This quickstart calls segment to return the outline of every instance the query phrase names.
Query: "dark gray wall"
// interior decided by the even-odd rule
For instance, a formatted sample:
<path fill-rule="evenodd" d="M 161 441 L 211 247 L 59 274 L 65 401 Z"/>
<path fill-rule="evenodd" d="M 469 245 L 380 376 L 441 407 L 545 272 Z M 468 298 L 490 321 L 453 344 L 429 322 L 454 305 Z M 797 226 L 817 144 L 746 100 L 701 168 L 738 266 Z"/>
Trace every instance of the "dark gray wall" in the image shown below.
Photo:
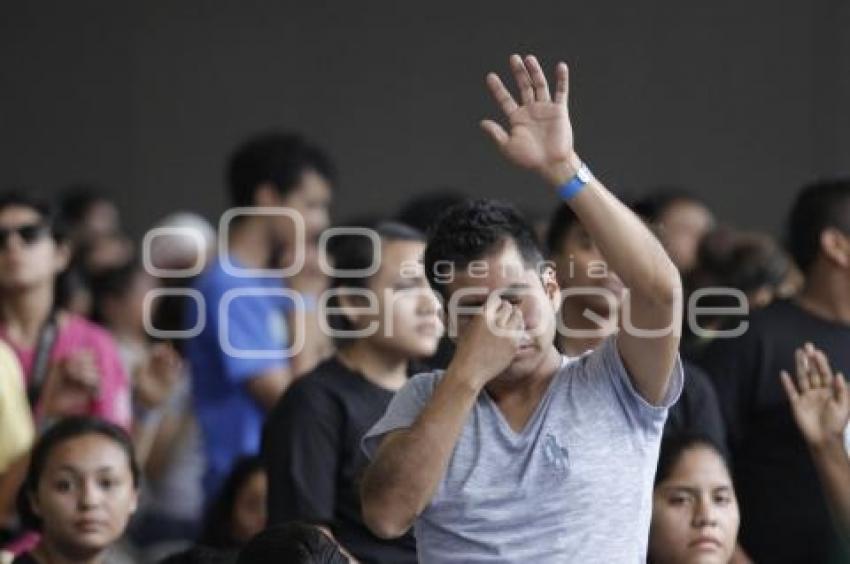
<path fill-rule="evenodd" d="M 337 216 L 392 211 L 411 194 L 448 184 L 472 193 L 515 199 L 532 212 L 546 212 L 554 200 L 536 181 L 504 165 L 476 125 L 481 116 L 496 114 L 482 83 L 486 70 L 505 71 L 508 53 L 534 51 L 550 66 L 559 57 L 570 62 L 573 80 L 571 104 L 579 152 L 612 188 L 636 193 L 656 183 L 680 183 L 703 195 L 726 220 L 775 231 L 797 188 L 809 179 L 850 169 L 850 3 L 840 0 L 788 3 L 760 1 L 678 2 L 561 1 L 557 2 L 401 2 L 397 1 L 187 2 L 4 2 L 0 16 L 0 185 L 23 183 L 51 191 L 70 181 L 93 180 L 112 190 L 135 234 L 165 213 L 180 208 L 196 209 L 215 219 L 224 206 L 222 170 L 225 157 L 236 142 L 257 129 L 282 126 L 304 130 L 330 149 L 343 175 L 337 198 Z"/>

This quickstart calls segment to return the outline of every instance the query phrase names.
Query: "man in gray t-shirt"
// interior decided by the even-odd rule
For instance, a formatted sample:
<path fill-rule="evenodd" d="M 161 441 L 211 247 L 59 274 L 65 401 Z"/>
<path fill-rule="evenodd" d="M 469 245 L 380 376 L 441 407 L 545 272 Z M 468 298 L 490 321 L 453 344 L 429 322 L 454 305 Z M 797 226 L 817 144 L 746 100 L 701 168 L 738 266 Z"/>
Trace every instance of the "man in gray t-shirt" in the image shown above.
<path fill-rule="evenodd" d="M 651 493 L 660 439 L 667 411 L 682 387 L 682 371 L 677 365 L 672 386 L 661 406 L 650 405 L 634 390 L 617 352 L 614 337 L 609 337 L 599 349 L 582 357 L 564 360 L 531 418 L 519 434 L 509 427 L 487 392 L 479 395 L 456 444 L 445 475 L 429 505 L 413 525 L 422 562 L 563 562 L 567 556 L 570 562 L 644 562 L 651 509 Z M 363 439 L 367 453 L 373 454 L 381 437 L 392 430 L 411 427 L 442 376 L 441 372 L 416 375 L 395 397 L 385 415 Z M 483 549 L 481 555 L 470 551 L 470 546 Z"/>
<path fill-rule="evenodd" d="M 538 61 L 514 55 L 510 61 L 523 101 L 518 105 L 495 75 L 488 76 L 488 85 L 510 121 L 510 134 L 492 121 L 482 124 L 509 160 L 540 173 L 569 204 L 629 290 L 618 334 L 584 357 L 567 359 L 553 346 L 561 297 L 553 269 L 544 262 L 532 232 L 512 207 L 488 200 L 470 200 L 447 211 L 432 229 L 423 260 L 431 286 L 445 299 L 450 336 L 456 337 L 457 349 L 446 371 L 415 376 L 395 397 L 383 418 L 366 435 L 363 446 L 373 461 L 363 476 L 361 492 L 364 521 L 380 537 L 395 537 L 414 525 L 420 561 L 485 563 L 534 562 L 645 562 L 653 480 L 663 424 L 683 385 L 678 350 L 682 287 L 675 267 L 643 223 L 592 176 L 573 151 L 571 126 L 566 108 L 567 69 L 559 63 L 553 101 Z"/>

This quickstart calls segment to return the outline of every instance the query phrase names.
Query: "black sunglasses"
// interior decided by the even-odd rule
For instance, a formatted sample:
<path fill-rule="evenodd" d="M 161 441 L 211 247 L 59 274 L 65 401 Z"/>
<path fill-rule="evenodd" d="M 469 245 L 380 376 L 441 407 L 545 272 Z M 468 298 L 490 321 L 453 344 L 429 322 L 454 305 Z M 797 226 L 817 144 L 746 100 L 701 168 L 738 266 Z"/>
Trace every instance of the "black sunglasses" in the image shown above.
<path fill-rule="evenodd" d="M 12 234 L 15 232 L 26 245 L 31 245 L 38 241 L 48 233 L 48 225 L 41 223 L 36 224 L 28 224 L 10 228 L 0 228 L 0 249 L 4 249 L 8 247 L 9 240 Z"/>

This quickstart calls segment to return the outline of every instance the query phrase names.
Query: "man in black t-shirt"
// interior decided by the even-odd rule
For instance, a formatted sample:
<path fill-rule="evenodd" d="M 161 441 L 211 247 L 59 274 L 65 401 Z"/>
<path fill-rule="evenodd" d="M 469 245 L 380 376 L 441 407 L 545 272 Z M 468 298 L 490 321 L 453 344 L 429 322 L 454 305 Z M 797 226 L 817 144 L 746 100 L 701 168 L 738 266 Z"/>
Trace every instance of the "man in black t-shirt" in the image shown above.
<path fill-rule="evenodd" d="M 364 435 L 383 415 L 395 393 L 415 370 L 419 359 L 432 356 L 442 332 L 438 314 L 439 304 L 424 275 L 421 260 L 424 244 L 422 233 L 395 222 L 381 222 L 373 230 L 382 243 L 377 256 L 371 238 L 356 234 L 336 236 L 332 252 L 335 269 L 341 274 L 330 281 L 333 294 L 326 309 L 328 326 L 333 329 L 338 351 L 292 385 L 270 413 L 264 428 L 262 452 L 269 478 L 268 525 L 299 521 L 319 526 L 361 563 L 414 564 L 417 560 L 415 540 L 410 532 L 392 540 L 377 538 L 363 523 L 359 491 L 362 473 L 369 462 L 360 444 Z M 376 256 L 379 260 L 377 272 L 360 278 L 346 273 L 367 271 Z M 365 299 L 371 295 L 371 307 Z"/>
<path fill-rule="evenodd" d="M 740 545 L 754 561 L 772 564 L 850 562 L 850 554 L 843 553 L 838 533 L 831 520 L 813 463 L 793 418 L 780 379 L 780 371 L 794 372 L 794 350 L 810 341 L 829 356 L 836 370 L 850 373 L 850 178 L 816 184 L 803 189 L 792 210 L 788 224 L 788 239 L 791 253 L 806 276 L 806 284 L 801 294 L 794 301 L 779 301 L 749 315 L 747 332 L 735 339 L 718 339 L 706 350 L 702 362 L 715 384 L 726 424 L 736 490 L 741 510 Z"/>
<path fill-rule="evenodd" d="M 411 533 L 392 541 L 377 539 L 362 522 L 358 489 L 360 476 L 369 461 L 359 446 L 363 436 L 384 413 L 394 393 L 368 380 L 361 374 L 350 369 L 334 357 L 323 362 L 309 374 L 294 384 L 271 413 L 265 427 L 263 454 L 269 473 L 268 525 L 302 521 L 325 527 L 343 547 L 362 560 L 373 562 L 416 562 L 415 542 Z"/>

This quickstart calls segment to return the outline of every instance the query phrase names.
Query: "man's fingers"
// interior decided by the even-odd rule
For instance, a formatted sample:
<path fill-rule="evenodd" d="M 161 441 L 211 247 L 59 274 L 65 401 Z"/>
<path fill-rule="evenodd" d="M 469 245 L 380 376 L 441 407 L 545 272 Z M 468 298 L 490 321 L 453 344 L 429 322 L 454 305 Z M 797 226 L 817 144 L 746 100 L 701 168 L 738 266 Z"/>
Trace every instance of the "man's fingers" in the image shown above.
<path fill-rule="evenodd" d="M 497 313 L 504 303 L 499 296 L 494 292 L 491 292 L 487 297 L 482 309 L 483 316 L 489 319 L 494 319 Z"/>
<path fill-rule="evenodd" d="M 486 82 L 492 95 L 506 116 L 510 116 L 518 107 L 516 102 L 497 74 L 493 73 L 489 73 L 486 78 Z"/>
<path fill-rule="evenodd" d="M 512 312 L 512 308 L 511 304 L 502 300 L 496 311 L 496 318 L 499 325 L 502 326 L 507 325 L 511 316 Z"/>
<path fill-rule="evenodd" d="M 799 398 L 799 394 L 792 380 L 790 375 L 787 371 L 783 370 L 780 374 L 781 381 L 784 388 L 787 396 L 789 400 L 792 404 L 796 402 Z"/>
<path fill-rule="evenodd" d="M 810 354 L 810 358 L 819 375 L 819 379 L 821 387 L 832 387 L 833 375 L 828 359 L 824 353 L 817 349 L 813 348 L 813 354 Z"/>
<path fill-rule="evenodd" d="M 515 54 L 510 56 L 510 64 L 521 98 L 523 104 L 530 104 L 534 102 L 535 96 L 530 76 L 522 59 L 519 55 Z"/>
<path fill-rule="evenodd" d="M 525 66 L 531 78 L 532 84 L 535 94 L 536 100 L 547 102 L 551 101 L 548 84 L 542 68 L 537 58 L 533 55 L 528 55 L 525 59 Z"/>
<path fill-rule="evenodd" d="M 844 405 L 847 400 L 847 385 L 843 373 L 839 372 L 835 376 L 833 383 L 833 390 L 834 396 L 836 400 L 840 405 Z"/>
<path fill-rule="evenodd" d="M 800 393 L 805 394 L 810 388 L 810 382 L 808 374 L 809 371 L 808 366 L 808 360 L 805 352 L 801 349 L 797 349 L 795 352 L 795 358 L 797 382 Z"/>
<path fill-rule="evenodd" d="M 557 104 L 566 104 L 568 99 L 569 79 L 568 66 L 563 62 L 559 62 L 556 66 L 555 72 L 556 80 L 556 84 L 554 100 Z"/>
<path fill-rule="evenodd" d="M 480 123 L 481 128 L 487 133 L 496 144 L 500 147 L 509 141 L 509 134 L 505 131 L 503 127 L 494 121 L 490 120 L 482 120 Z"/>
<path fill-rule="evenodd" d="M 522 330 L 524 327 L 524 320 L 522 312 L 518 307 L 513 307 L 508 320 L 508 326 L 513 329 Z"/>
<path fill-rule="evenodd" d="M 806 342 L 803 348 L 805 359 L 805 364 L 810 387 L 813 389 L 820 389 L 823 385 L 819 367 L 816 362 L 816 350 L 811 342 Z"/>

